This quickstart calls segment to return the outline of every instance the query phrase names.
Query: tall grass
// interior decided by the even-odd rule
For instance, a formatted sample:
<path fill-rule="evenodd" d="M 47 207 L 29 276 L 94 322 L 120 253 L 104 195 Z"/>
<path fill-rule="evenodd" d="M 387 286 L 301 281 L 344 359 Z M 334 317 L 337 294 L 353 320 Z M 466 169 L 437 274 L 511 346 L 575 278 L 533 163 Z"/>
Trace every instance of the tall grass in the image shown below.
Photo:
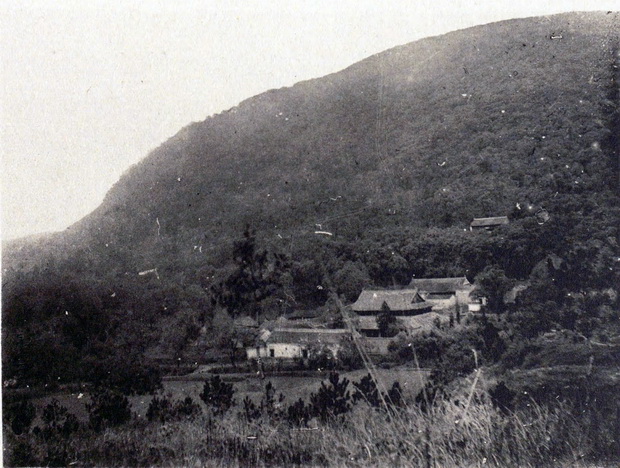
<path fill-rule="evenodd" d="M 280 419 L 267 417 L 250 422 L 232 412 L 218 418 L 205 413 L 191 419 L 161 424 L 138 421 L 97 434 L 86 432 L 78 434 L 66 443 L 67 460 L 77 465 L 116 466 L 296 466 L 346 466 L 457 467 L 480 466 L 507 467 L 575 466 L 592 456 L 592 443 L 576 418 L 561 403 L 552 408 L 531 404 L 529 408 L 506 415 L 494 408 L 482 392 L 475 394 L 465 412 L 465 399 L 436 399 L 425 412 L 415 405 L 394 413 L 388 413 L 360 404 L 341 419 L 327 423 L 314 420 L 306 427 L 296 427 Z"/>

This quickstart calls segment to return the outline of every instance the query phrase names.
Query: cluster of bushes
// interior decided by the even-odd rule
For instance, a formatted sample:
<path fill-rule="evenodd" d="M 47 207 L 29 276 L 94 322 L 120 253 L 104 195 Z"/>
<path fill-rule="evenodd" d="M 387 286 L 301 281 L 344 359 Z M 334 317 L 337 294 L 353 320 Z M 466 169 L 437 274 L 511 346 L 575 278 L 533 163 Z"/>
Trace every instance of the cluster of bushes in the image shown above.
<path fill-rule="evenodd" d="M 104 430 L 118 428 L 130 422 L 133 416 L 128 398 L 117 389 L 99 388 L 93 391 L 87 404 L 88 422 L 81 422 L 55 399 L 40 411 L 26 398 L 9 397 L 4 399 L 4 420 L 9 450 L 9 464 L 17 466 L 40 465 L 63 466 L 78 458 L 80 449 L 75 437 L 95 437 Z M 278 394 L 271 382 L 267 383 L 261 400 L 257 403 L 246 397 L 237 416 L 247 423 L 260 421 L 264 423 L 285 422 L 293 426 L 305 427 L 312 418 L 328 424 L 339 421 L 350 412 L 355 404 L 363 401 L 372 407 L 393 412 L 404 407 L 401 389 L 397 382 L 385 393 L 380 392 L 370 374 L 354 383 L 333 371 L 316 392 L 311 394 L 308 404 L 302 398 L 288 406 L 284 404 L 285 397 L 282 393 Z M 146 412 L 146 419 L 152 423 L 177 423 L 183 421 L 193 421 L 202 416 L 223 417 L 236 405 L 234 386 L 216 375 L 206 381 L 199 396 L 207 410 L 190 397 L 174 401 L 170 396 L 154 396 Z"/>
<path fill-rule="evenodd" d="M 38 412 L 35 405 L 26 398 L 7 395 L 3 398 L 4 429 L 8 451 L 7 464 L 13 466 L 65 466 L 74 461 L 79 451 L 79 444 L 75 441 L 85 434 L 99 433 L 108 428 L 121 426 L 131 420 L 132 414 L 127 398 L 116 390 L 97 390 L 90 397 L 90 402 L 86 405 L 89 415 L 87 422 L 82 422 L 55 398 Z"/>
<path fill-rule="evenodd" d="M 374 408 L 382 408 L 390 411 L 394 411 L 404 406 L 402 391 L 398 382 L 394 382 L 390 390 L 384 393 L 380 392 L 370 374 L 360 380 L 352 383 L 347 379 L 332 371 L 329 375 L 327 383 L 322 381 L 318 390 L 310 395 L 308 404 L 301 398 L 288 406 L 284 405 L 285 397 L 282 393 L 278 394 L 271 382 L 267 382 L 262 398 L 257 404 L 247 396 L 242 402 L 242 409 L 239 414 L 246 422 L 265 419 L 285 421 L 294 425 L 306 425 L 311 419 L 316 418 L 324 422 L 335 421 L 352 410 L 354 404 L 363 401 Z M 222 415 L 235 404 L 234 396 L 235 390 L 233 386 L 222 381 L 218 376 L 214 376 L 211 380 L 206 382 L 200 397 L 215 415 Z M 350 383 L 356 389 L 351 393 Z"/>

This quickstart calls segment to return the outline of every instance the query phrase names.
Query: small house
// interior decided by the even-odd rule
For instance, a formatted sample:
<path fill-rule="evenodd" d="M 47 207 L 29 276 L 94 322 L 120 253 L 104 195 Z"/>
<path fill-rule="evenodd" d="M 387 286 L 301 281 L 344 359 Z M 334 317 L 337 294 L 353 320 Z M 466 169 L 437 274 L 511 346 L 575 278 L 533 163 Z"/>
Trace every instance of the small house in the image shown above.
<path fill-rule="evenodd" d="M 322 314 L 319 310 L 296 310 L 286 315 L 286 318 L 291 321 L 305 321 L 314 320 L 320 318 Z"/>
<path fill-rule="evenodd" d="M 490 231 L 495 229 L 500 226 L 509 224 L 508 216 L 498 216 L 500 217 L 475 218 L 471 221 L 470 226 L 470 231 L 475 231 L 481 230 Z"/>
<path fill-rule="evenodd" d="M 529 281 L 518 281 L 510 290 L 505 293 L 503 297 L 503 301 L 505 305 L 511 305 L 516 303 L 518 296 L 530 286 Z"/>
<path fill-rule="evenodd" d="M 349 330 L 343 329 L 322 329 L 300 328 L 280 328 L 272 330 L 267 336 L 262 335 L 266 340 L 257 346 L 246 348 L 247 359 L 271 358 L 278 359 L 293 359 L 300 358 L 304 359 L 308 358 L 312 349 L 326 349 L 331 351 L 335 355 L 339 350 L 342 340 L 351 338 L 351 334 Z"/>
<path fill-rule="evenodd" d="M 351 305 L 352 310 L 359 315 L 366 316 L 371 315 L 375 316 L 385 311 L 389 310 L 393 315 L 400 316 L 408 316 L 421 314 L 431 311 L 432 305 L 426 302 L 416 289 L 402 289 L 400 290 L 363 290 L 355 303 Z"/>
<path fill-rule="evenodd" d="M 480 297 L 476 296 L 471 298 L 468 304 L 468 311 L 471 312 L 480 312 L 482 309 L 482 307 L 487 305 L 487 299 L 484 297 Z"/>
<path fill-rule="evenodd" d="M 409 287 L 416 288 L 423 299 L 432 305 L 434 310 L 438 310 L 466 306 L 472 301 L 470 294 L 475 287 L 464 277 L 432 278 L 413 278 Z"/>
<path fill-rule="evenodd" d="M 380 331 L 377 322 L 377 318 L 381 313 L 388 312 L 397 318 L 401 325 L 405 328 L 410 328 L 410 319 L 427 313 L 431 311 L 432 305 L 424 300 L 419 293 L 417 289 L 403 289 L 399 290 L 363 290 L 356 302 L 351 306 L 352 310 L 358 314 L 358 318 L 355 321 L 356 328 L 363 335 L 369 337 L 380 337 Z"/>
<path fill-rule="evenodd" d="M 234 320 L 234 327 L 237 329 L 254 329 L 258 328 L 258 324 L 256 320 L 248 316 L 241 316 L 243 317 L 239 317 Z"/>

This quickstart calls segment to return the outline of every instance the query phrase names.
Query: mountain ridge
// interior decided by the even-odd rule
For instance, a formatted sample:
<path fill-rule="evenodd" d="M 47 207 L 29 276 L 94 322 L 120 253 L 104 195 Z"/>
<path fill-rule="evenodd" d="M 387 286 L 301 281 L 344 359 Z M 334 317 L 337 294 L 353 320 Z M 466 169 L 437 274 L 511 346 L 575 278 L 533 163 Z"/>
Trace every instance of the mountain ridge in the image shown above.
<path fill-rule="evenodd" d="M 138 250 L 143 258 L 162 237 L 175 238 L 174 243 L 213 247 L 222 239 L 232 240 L 250 222 L 260 231 L 284 235 L 293 230 L 312 231 L 316 223 L 348 238 L 360 236 L 362 223 L 374 229 L 383 223 L 409 225 L 421 228 L 457 226 L 464 228 L 471 217 L 509 213 L 516 204 L 546 205 L 558 182 L 514 164 L 517 159 L 543 171 L 555 170 L 552 153 L 573 151 L 574 142 L 588 134 L 588 144 L 578 143 L 579 157 L 559 158 L 569 170 L 560 176 L 568 179 L 592 172 L 592 159 L 609 136 L 609 122 L 602 121 L 601 103 L 606 97 L 600 65 L 617 42 L 618 13 L 573 13 L 503 21 L 456 31 L 391 48 L 324 77 L 312 79 L 246 99 L 233 108 L 188 125 L 125 172 L 94 211 L 55 237 L 58 244 L 79 245 L 104 257 L 112 246 L 121 246 L 116 255 Z M 566 113 L 564 101 L 573 93 L 580 94 L 583 108 Z M 542 119 L 530 114 L 529 101 L 548 111 Z M 363 218 L 354 226 L 343 227 L 335 221 L 358 216 Z M 570 44 L 590 47 L 596 54 L 577 54 Z M 130 263 L 134 269 L 148 266 L 138 258 Z M 567 115 L 580 121 L 580 128 L 565 120 Z M 571 74 L 559 82 L 552 73 Z M 7 251 L 9 265 L 15 255 Z M 513 125 L 501 123 L 509 116 Z"/>

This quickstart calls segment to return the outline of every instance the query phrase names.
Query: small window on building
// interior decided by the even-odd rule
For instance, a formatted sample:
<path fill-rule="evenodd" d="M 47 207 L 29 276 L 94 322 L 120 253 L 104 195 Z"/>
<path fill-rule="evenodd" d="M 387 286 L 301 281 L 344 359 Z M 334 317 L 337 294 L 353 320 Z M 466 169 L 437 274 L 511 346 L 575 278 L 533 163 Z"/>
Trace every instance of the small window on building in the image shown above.
<path fill-rule="evenodd" d="M 269 351 L 270 357 L 275 357 L 275 351 L 274 349 L 270 349 Z"/>
<path fill-rule="evenodd" d="M 307 349 L 303 349 L 302 352 L 302 357 L 305 358 L 303 359 L 308 358 L 308 351 Z"/>

